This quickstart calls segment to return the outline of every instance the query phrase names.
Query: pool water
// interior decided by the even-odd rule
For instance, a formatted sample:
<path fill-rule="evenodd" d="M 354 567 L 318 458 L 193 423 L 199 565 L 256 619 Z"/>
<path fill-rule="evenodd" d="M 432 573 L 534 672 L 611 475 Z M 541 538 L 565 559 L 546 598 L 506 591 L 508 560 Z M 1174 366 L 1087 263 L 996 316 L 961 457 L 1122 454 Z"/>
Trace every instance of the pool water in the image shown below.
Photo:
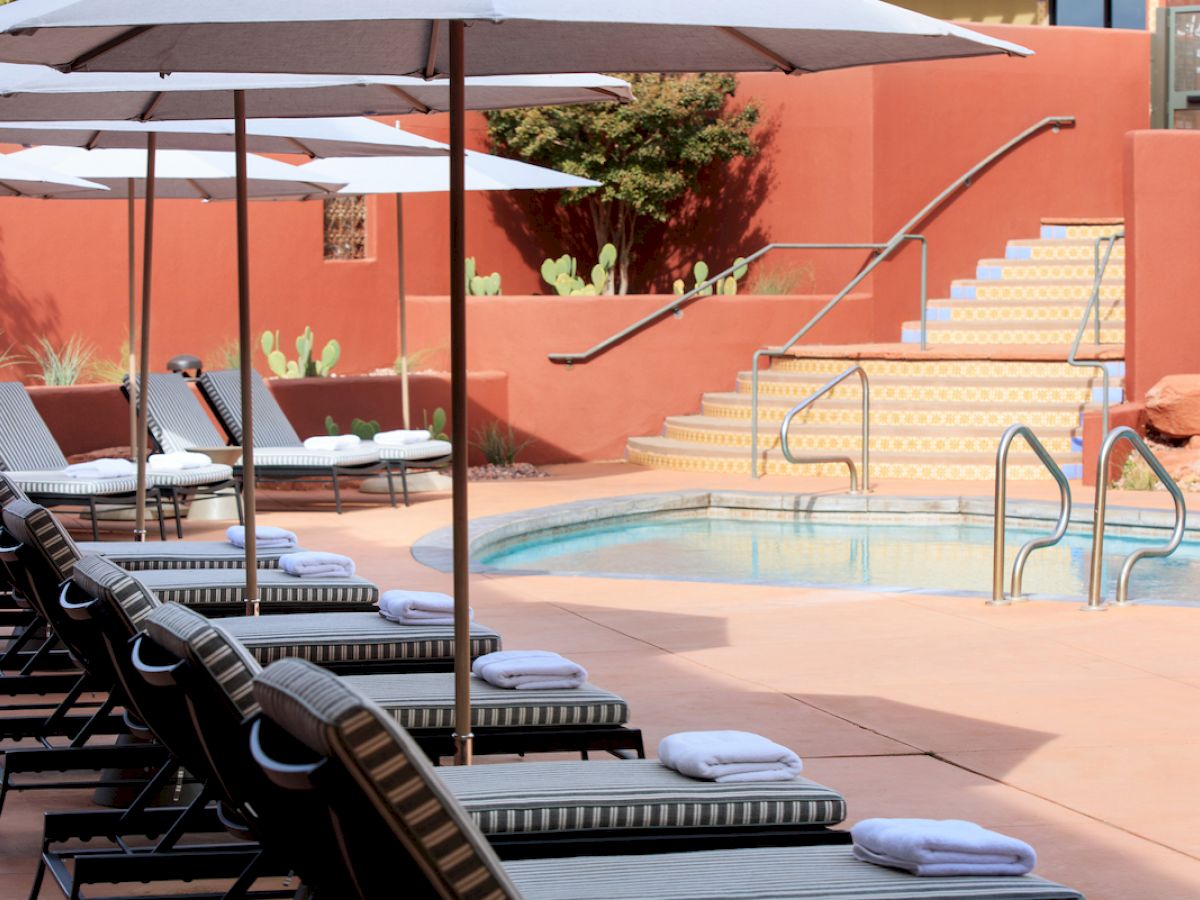
<path fill-rule="evenodd" d="M 492 568 L 610 577 L 933 591 L 944 593 L 991 592 L 992 525 L 954 522 L 876 523 L 728 518 L 673 514 L 653 514 L 528 535 L 486 550 L 476 561 Z M 1044 597 L 1075 598 L 1086 596 L 1091 543 L 1089 533 L 1069 533 L 1058 546 L 1033 552 L 1023 578 L 1025 593 Z M 1129 595 L 1134 600 L 1200 606 L 1200 543 L 1188 538 L 1171 558 L 1142 560 L 1134 569 Z M 1163 545 L 1166 532 L 1148 538 L 1110 535 L 1105 538 L 1105 598 L 1111 598 L 1121 559 L 1140 547 Z M 1017 548 L 1028 539 L 1050 533 L 1051 522 L 1042 530 L 1027 530 L 1009 525 L 1006 536 L 1006 585 Z"/>

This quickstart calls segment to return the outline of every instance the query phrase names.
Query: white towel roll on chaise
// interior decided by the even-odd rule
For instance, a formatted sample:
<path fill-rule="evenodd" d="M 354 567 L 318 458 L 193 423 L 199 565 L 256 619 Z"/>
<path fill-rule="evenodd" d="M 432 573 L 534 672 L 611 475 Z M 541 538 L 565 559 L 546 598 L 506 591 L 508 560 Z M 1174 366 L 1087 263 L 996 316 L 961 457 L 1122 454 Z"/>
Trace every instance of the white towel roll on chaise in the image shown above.
<path fill-rule="evenodd" d="M 212 459 L 205 454 L 187 451 L 176 451 L 168 453 L 152 454 L 147 459 L 147 465 L 150 470 L 158 472 L 179 472 L 191 469 L 202 468 L 212 465 Z"/>
<path fill-rule="evenodd" d="M 285 529 L 271 526 L 257 526 L 255 530 L 256 542 L 258 549 L 290 549 L 298 546 L 298 538 L 296 534 Z M 244 548 L 246 531 L 245 526 L 236 525 L 228 527 L 226 534 L 228 541 L 235 546 Z"/>
<path fill-rule="evenodd" d="M 130 460 L 115 458 L 101 458 L 86 462 L 68 465 L 62 473 L 69 477 L 82 480 L 102 480 L 128 477 L 136 474 L 136 466 Z"/>
<path fill-rule="evenodd" d="M 792 780 L 802 771 L 803 763 L 794 752 L 760 735 L 739 731 L 699 731 L 672 734 L 661 740 L 657 755 L 664 765 L 690 777 L 722 783 L 778 781 Z"/>
<path fill-rule="evenodd" d="M 453 625 L 454 599 L 445 593 L 404 590 L 390 590 L 382 593 L 379 602 L 379 612 L 384 618 L 402 625 L 427 626 L 441 625 L 446 626 Z M 473 610 L 468 613 L 473 619 Z"/>
<path fill-rule="evenodd" d="M 355 563 L 348 557 L 334 553 L 310 551 L 303 551 L 284 555 L 280 559 L 280 568 L 288 574 L 302 578 L 337 577 L 349 577 L 355 574 Z"/>
<path fill-rule="evenodd" d="M 397 430 L 383 431 L 376 434 L 372 439 L 377 445 L 385 447 L 400 447 L 410 444 L 426 442 L 431 440 L 431 432 L 423 429 L 409 430 L 399 429 Z"/>
<path fill-rule="evenodd" d="M 355 435 L 320 435 L 306 438 L 302 443 L 306 449 L 318 451 L 335 451 L 351 449 L 361 444 L 361 439 Z"/>
<path fill-rule="evenodd" d="M 960 820 L 896 819 L 875 818 L 861 821 L 851 828 L 854 856 L 865 862 L 908 871 L 918 876 L 1023 875 L 1031 871 L 1037 862 L 1034 849 L 1024 841 L 985 829 L 974 823 Z"/>
<path fill-rule="evenodd" d="M 587 680 L 587 672 L 583 667 L 553 652 L 532 650 L 500 651 L 477 657 L 471 671 L 478 677 L 497 687 L 525 690 L 540 690 L 580 688 Z"/>

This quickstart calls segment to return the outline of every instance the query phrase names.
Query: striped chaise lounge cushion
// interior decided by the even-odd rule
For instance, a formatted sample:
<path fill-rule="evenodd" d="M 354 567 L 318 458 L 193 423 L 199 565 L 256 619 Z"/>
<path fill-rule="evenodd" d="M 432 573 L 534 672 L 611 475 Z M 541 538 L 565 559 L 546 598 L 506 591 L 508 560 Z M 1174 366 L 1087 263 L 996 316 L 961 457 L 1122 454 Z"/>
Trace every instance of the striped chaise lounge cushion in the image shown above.
<path fill-rule="evenodd" d="M 390 623 L 374 613 L 346 613 L 332 612 L 281 616 L 236 617 L 223 620 L 221 627 L 241 642 L 261 665 L 281 658 L 300 657 L 321 664 L 354 662 L 425 661 L 451 661 L 453 657 L 453 629 L 440 626 L 410 628 Z M 103 558 L 88 556 L 76 563 L 73 579 L 89 595 L 100 598 L 122 614 L 132 631 L 140 629 L 145 618 L 162 604 L 140 579 Z M 500 636 L 483 626 L 472 626 L 472 656 L 493 651 L 500 648 Z"/>
<path fill-rule="evenodd" d="M 233 476 L 233 467 L 223 464 L 212 463 L 175 472 L 147 469 L 147 482 L 151 487 L 182 488 L 213 484 L 231 480 Z"/>
<path fill-rule="evenodd" d="M 258 584 L 262 610 L 273 612 L 316 612 L 328 610 L 372 611 L 378 599 L 378 586 L 360 577 L 300 578 L 276 569 L 265 569 L 259 571 Z M 242 612 L 245 606 L 245 569 L 158 569 L 139 572 L 142 580 L 162 602 L 175 602 L 215 612 Z"/>
<path fill-rule="evenodd" d="M 192 388 L 180 373 L 153 373 L 149 376 L 148 423 L 150 432 L 163 452 L 179 452 L 201 448 L 221 447 L 227 444 L 227 440 L 218 430 Z"/>
<path fill-rule="evenodd" d="M 380 457 L 374 445 L 368 442 L 352 449 L 341 451 L 317 451 L 304 448 L 303 442 L 276 401 L 262 377 L 255 372 L 252 377 L 252 397 L 254 405 L 254 433 L 255 463 L 267 466 L 355 466 L 379 463 Z M 242 442 L 240 379 L 240 370 L 206 371 L 201 377 L 201 383 L 222 422 L 238 442 Z"/>
<path fill-rule="evenodd" d="M 263 713 L 313 750 L 343 763 L 407 851 L 419 857 L 442 895 L 484 900 L 521 897 L 542 900 L 724 900 L 728 898 L 895 900 L 902 898 L 1008 898 L 1030 900 L 1083 900 L 1079 893 L 1033 877 L 923 879 L 853 860 L 849 847 L 774 848 L 626 857 L 602 857 L 501 863 L 462 805 L 456 801 L 409 736 L 350 683 L 296 659 L 274 664 L 256 678 L 253 691 Z"/>
<path fill-rule="evenodd" d="M 210 541 L 135 542 L 131 541 L 78 541 L 77 545 L 82 553 L 101 555 L 130 571 L 165 569 L 241 569 L 245 567 L 245 551 L 229 542 Z M 258 548 L 257 555 L 258 569 L 278 569 L 281 555 L 293 552 L 301 552 L 303 548 L 297 547 L 287 550 Z"/>
<path fill-rule="evenodd" d="M 19 500 L 11 503 L 2 510 L 5 529 L 14 539 L 36 551 L 46 562 L 57 585 L 71 577 L 75 565 L 81 554 L 73 539 L 55 516 L 46 508 L 27 500 Z"/>
<path fill-rule="evenodd" d="M 408 444 L 398 447 L 372 444 L 384 461 L 424 462 L 437 461 L 449 458 L 452 454 L 452 446 L 450 442 L 439 440 L 429 440 Z"/>
<path fill-rule="evenodd" d="M 599 760 L 590 762 L 566 761 L 507 763 L 438 769 L 438 774 L 486 835 L 613 829 L 677 829 L 752 826 L 833 826 L 844 820 L 847 806 L 840 793 L 804 778 L 783 782 L 720 784 L 686 777 L 654 760 Z"/>

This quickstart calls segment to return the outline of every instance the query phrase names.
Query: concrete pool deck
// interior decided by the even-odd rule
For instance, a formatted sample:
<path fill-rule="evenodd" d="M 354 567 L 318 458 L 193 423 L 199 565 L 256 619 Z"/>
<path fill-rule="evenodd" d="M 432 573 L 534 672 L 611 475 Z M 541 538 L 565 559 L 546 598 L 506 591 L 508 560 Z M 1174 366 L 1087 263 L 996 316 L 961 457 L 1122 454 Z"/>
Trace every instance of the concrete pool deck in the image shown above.
<path fill-rule="evenodd" d="M 967 818 L 1022 837 L 1039 849 L 1039 872 L 1084 891 L 1091 898 L 1192 898 L 1200 896 L 1200 779 L 1194 759 L 1200 744 L 1200 610 L 1142 606 L 1087 615 L 1071 604 L 1038 603 L 991 609 L 976 598 L 678 582 L 476 574 L 471 585 L 476 618 L 503 633 L 507 647 L 555 649 L 586 665 L 596 683 L 625 695 L 651 750 L 667 732 L 701 728 L 737 728 L 761 732 L 794 748 L 806 761 L 805 774 L 846 794 L 851 822 L 875 815 Z M 386 586 L 449 591 L 451 576 L 419 564 L 409 550 L 419 538 L 449 523 L 449 495 L 419 495 L 408 510 L 357 504 L 341 517 L 315 505 L 320 494 L 276 495 L 314 508 L 288 511 L 268 493 L 261 520 L 298 531 L 307 546 L 352 555 L 362 575 Z M 718 476 L 655 471 L 619 464 L 553 466 L 551 478 L 471 485 L 471 514 L 478 517 L 591 498 L 676 490 L 834 491 L 845 485 L 829 480 Z M 26 895 L 40 834 L 40 810 L 86 806 L 86 792 L 15 793 L 0 820 L 0 897 Z M 990 483 L 883 483 L 877 495 L 991 496 Z M 1169 508 L 1165 493 L 1111 493 L 1110 504 Z M 1010 498 L 1055 499 L 1054 483 L 1011 483 Z M 189 538 L 214 537 L 218 529 L 190 526 Z M 1077 503 L 1090 510 L 1091 489 L 1078 488 Z M 59 896 L 49 885 L 40 896 Z"/>

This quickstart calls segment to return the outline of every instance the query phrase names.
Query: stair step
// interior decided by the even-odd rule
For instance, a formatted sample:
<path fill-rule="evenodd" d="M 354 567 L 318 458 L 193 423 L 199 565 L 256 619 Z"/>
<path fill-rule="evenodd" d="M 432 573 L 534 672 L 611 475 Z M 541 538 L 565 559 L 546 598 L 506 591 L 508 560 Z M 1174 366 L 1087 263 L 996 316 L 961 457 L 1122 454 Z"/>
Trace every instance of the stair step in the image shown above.
<path fill-rule="evenodd" d="M 1053 378 L 1096 378 L 1096 371 L 1087 367 L 1074 367 L 1065 362 L 1066 349 L 1062 358 L 1051 362 L 1003 360 L 974 358 L 952 359 L 930 359 L 919 351 L 913 351 L 914 359 L 898 359 L 853 358 L 848 356 L 795 356 L 772 360 L 771 371 L 780 372 L 809 373 L 826 379 L 856 364 L 862 365 L 871 378 L 886 376 L 935 376 L 941 378 L 978 377 L 1018 380 Z M 1120 360 L 1105 361 L 1111 378 L 1124 377 L 1125 363 Z M 807 347 L 802 349 L 809 352 L 820 348 Z"/>
<path fill-rule="evenodd" d="M 937 321 L 927 323 L 927 339 L 929 343 L 962 345 L 1021 344 L 1057 344 L 1073 341 L 1078 331 L 1078 324 L 1052 321 L 1015 323 L 993 322 L 961 323 Z M 1100 341 L 1104 344 L 1123 344 L 1125 339 L 1124 323 L 1102 323 Z M 902 341 L 906 343 L 919 343 L 921 323 L 913 321 L 902 323 Z M 1084 338 L 1091 341 L 1094 334 L 1089 329 Z"/>
<path fill-rule="evenodd" d="M 1001 300 L 1046 301 L 1088 300 L 1094 288 L 1094 279 L 1076 279 L 1040 280 L 1035 282 L 956 279 L 951 281 L 951 299 L 996 301 Z M 1101 300 L 1123 300 L 1125 295 L 1125 278 L 1106 277 L 1101 283 Z"/>
<path fill-rule="evenodd" d="M 628 442 L 627 455 L 630 462 L 653 467 L 686 471 L 737 474 L 750 474 L 750 457 L 744 448 L 693 444 L 662 437 L 634 437 Z M 994 479 L 995 451 L 988 453 L 955 455 L 951 460 L 942 453 L 877 453 L 870 458 L 871 478 L 938 480 L 990 480 Z M 815 475 L 846 478 L 848 470 L 844 464 L 789 464 L 778 449 L 760 452 L 760 473 L 786 475 Z M 1014 447 L 1008 463 L 1009 480 L 1040 480 L 1051 478 L 1033 454 Z M 1080 453 L 1070 453 L 1056 459 L 1070 478 L 1080 478 L 1082 465 Z M 854 458 L 854 453 L 837 454 Z"/>
<path fill-rule="evenodd" d="M 1093 240 L 1099 237 L 1106 237 L 1124 230 L 1124 222 L 1120 220 L 1113 220 L 1101 222 L 1091 222 L 1083 223 L 1043 220 L 1040 231 L 1041 237 L 1045 239 L 1060 240 L 1076 240 L 1080 239 Z"/>
<path fill-rule="evenodd" d="M 1005 256 L 1009 260 L 1029 260 L 1042 261 L 1065 260 L 1094 260 L 1095 254 L 1096 240 L 1078 239 L 1016 239 L 1007 242 Z M 1110 261 L 1123 260 L 1125 256 L 1125 243 L 1119 240 L 1112 249 Z M 1100 250 L 1102 258 L 1107 251 L 1107 245 L 1102 244 Z"/>
<path fill-rule="evenodd" d="M 1047 321 L 1073 324 L 1076 328 L 1089 304 L 1085 301 L 1066 303 L 1045 303 L 1031 304 L 1027 301 L 1012 300 L 1002 301 L 989 301 L 950 299 L 930 300 L 927 309 L 927 322 L 977 322 L 1004 323 L 1014 327 L 1027 323 Z M 1101 303 L 1100 316 L 1102 322 L 1125 322 L 1126 313 L 1123 301 L 1112 301 L 1107 304 Z"/>
<path fill-rule="evenodd" d="M 1094 279 L 1095 272 L 1091 261 L 1071 261 L 1053 262 L 1012 260 L 1004 259 L 984 259 L 979 261 L 976 270 L 976 280 L 991 281 L 1003 280 L 1026 281 L 1077 279 Z M 1106 269 L 1106 279 L 1123 279 L 1125 274 L 1124 260 L 1110 261 Z"/>

